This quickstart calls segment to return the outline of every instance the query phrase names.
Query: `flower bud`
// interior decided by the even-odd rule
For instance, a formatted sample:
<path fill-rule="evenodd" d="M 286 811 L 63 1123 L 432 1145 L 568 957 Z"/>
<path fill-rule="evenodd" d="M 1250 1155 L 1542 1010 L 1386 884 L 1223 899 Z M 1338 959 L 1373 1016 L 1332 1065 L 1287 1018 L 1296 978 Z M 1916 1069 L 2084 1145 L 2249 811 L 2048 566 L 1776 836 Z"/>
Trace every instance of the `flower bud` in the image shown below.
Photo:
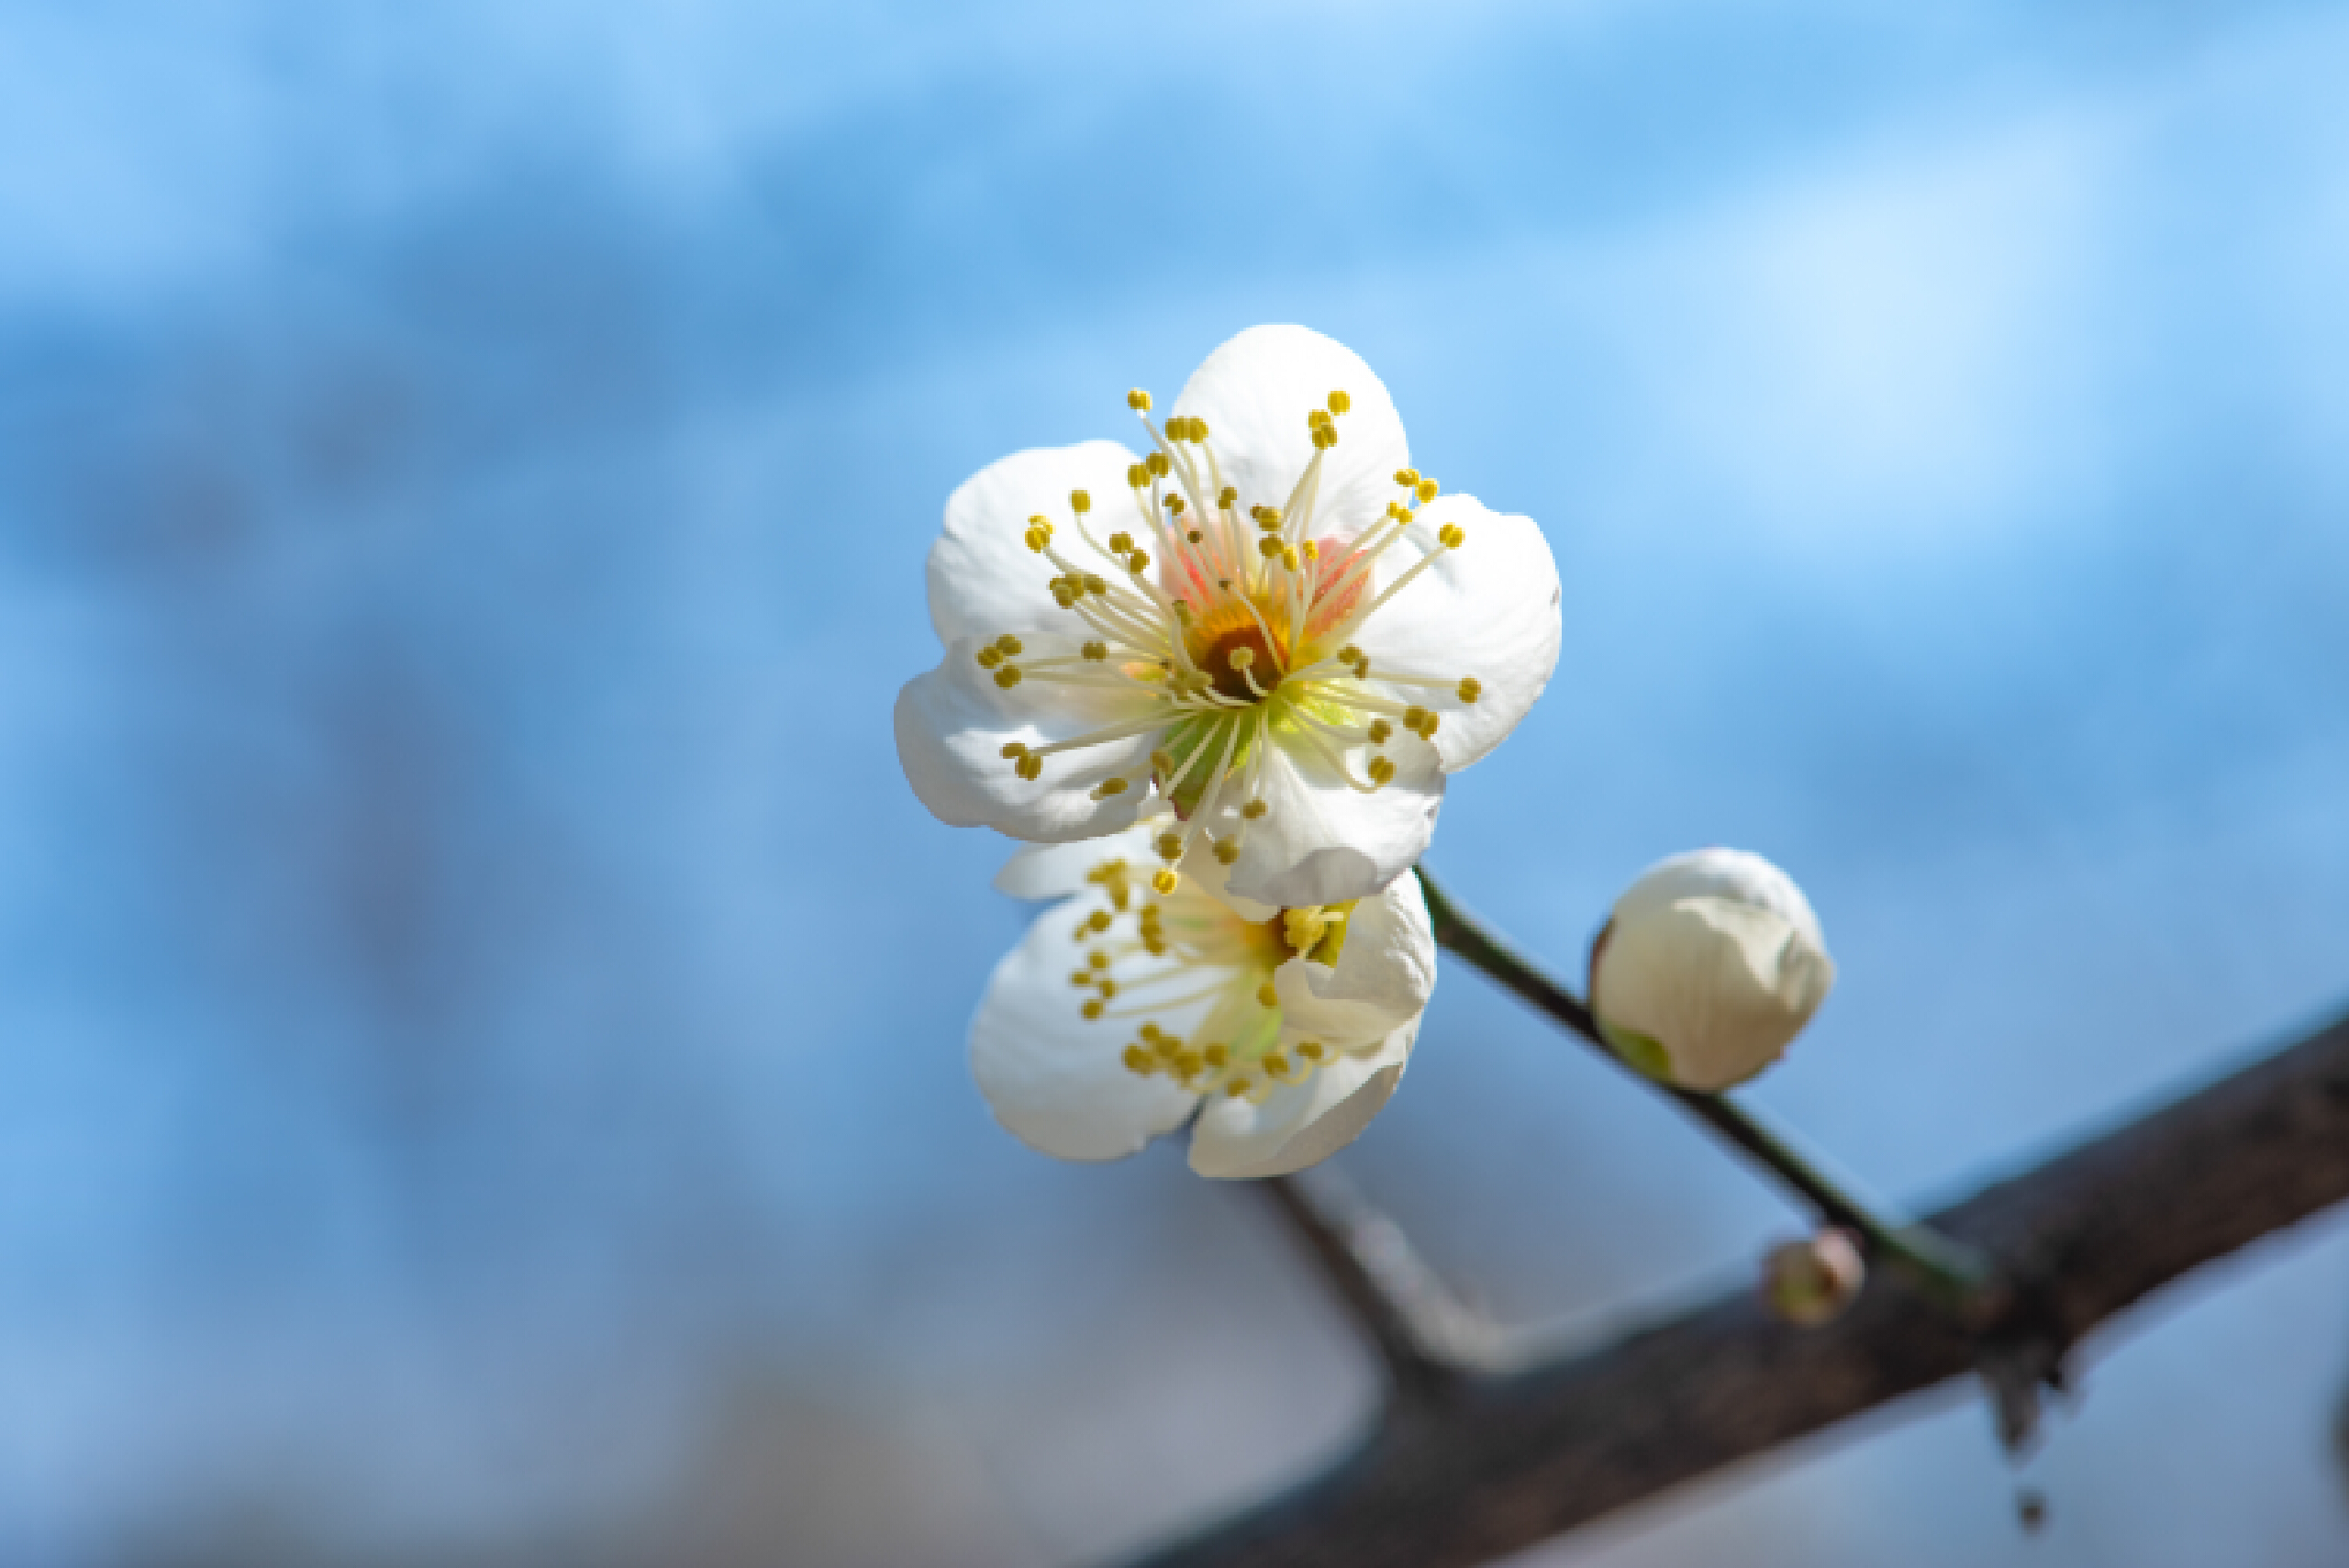
<path fill-rule="evenodd" d="M 1591 1006 L 1609 1043 L 1628 1062 L 1648 1075 L 1681 1087 L 1713 1093 L 1750 1080 L 1776 1060 L 1826 997 L 1835 976 L 1816 918 L 1798 888 L 1776 867 L 1751 853 L 1717 848 L 1671 857 L 1650 868 L 1622 895 L 1593 947 L 1590 980 Z"/>
<path fill-rule="evenodd" d="M 1762 1286 L 1763 1301 L 1774 1315 L 1789 1323 L 1808 1327 L 1821 1325 L 1840 1316 L 1858 1296 L 1865 1278 L 1865 1263 L 1855 1240 L 1848 1230 L 1831 1227 L 1804 1240 L 1786 1242 L 1773 1249 L 1765 1259 Z"/>

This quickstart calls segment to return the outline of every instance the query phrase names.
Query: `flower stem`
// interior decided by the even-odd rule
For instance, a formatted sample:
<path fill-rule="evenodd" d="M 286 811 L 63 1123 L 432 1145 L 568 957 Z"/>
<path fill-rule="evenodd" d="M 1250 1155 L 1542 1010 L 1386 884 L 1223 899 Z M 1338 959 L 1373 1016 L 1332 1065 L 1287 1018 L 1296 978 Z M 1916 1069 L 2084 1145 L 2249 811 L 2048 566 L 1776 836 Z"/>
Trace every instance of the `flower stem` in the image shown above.
<path fill-rule="evenodd" d="M 1965 1317 L 1988 1310 L 2002 1290 L 1996 1270 L 1979 1251 L 1923 1225 L 1895 1219 L 1861 1200 L 1779 1134 L 1723 1095 L 1693 1091 L 1659 1082 L 1633 1069 L 1607 1045 L 1588 1007 L 1454 904 L 1422 867 L 1418 872 L 1438 942 L 1586 1042 L 1640 1083 L 1663 1093 L 1801 1196 L 1825 1221 L 1854 1231 L 1867 1254 L 1898 1272 L 1941 1307 Z"/>

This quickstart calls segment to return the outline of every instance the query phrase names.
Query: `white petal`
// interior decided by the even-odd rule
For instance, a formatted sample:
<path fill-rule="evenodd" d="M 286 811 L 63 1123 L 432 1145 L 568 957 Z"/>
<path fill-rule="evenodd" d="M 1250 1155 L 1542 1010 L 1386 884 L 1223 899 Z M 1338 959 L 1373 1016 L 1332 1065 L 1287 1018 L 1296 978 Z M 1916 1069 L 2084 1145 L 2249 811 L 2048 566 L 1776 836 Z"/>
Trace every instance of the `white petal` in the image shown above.
<path fill-rule="evenodd" d="M 1433 833 L 1445 783 L 1433 751 L 1412 737 L 1400 736 L 1388 751 L 1398 771 L 1387 784 L 1370 794 L 1353 789 L 1319 752 L 1295 737 L 1276 741 L 1265 756 L 1256 790 L 1269 809 L 1263 817 L 1246 825 L 1245 839 L 1228 884 L 1233 893 L 1266 905 L 1294 906 L 1336 903 L 1366 896 L 1385 886 L 1418 861 Z M 1236 796 L 1211 827 L 1219 838 L 1238 831 L 1241 826 Z"/>
<path fill-rule="evenodd" d="M 1243 1098 L 1218 1097 L 1206 1106 L 1195 1129 L 1190 1147 L 1191 1168 L 1201 1175 L 1221 1178 L 1252 1178 L 1286 1174 L 1320 1162 L 1354 1140 L 1390 1098 L 1406 1067 L 1417 1024 L 1396 1030 L 1376 1052 L 1333 1061 L 1304 1083 L 1277 1089 L 1259 1106 Z"/>
<path fill-rule="evenodd" d="M 1824 948 L 1820 926 L 1801 889 L 1785 872 L 1757 854 L 1728 848 L 1711 847 L 1668 857 L 1645 870 L 1615 903 L 1611 916 L 1619 923 L 1657 911 L 1687 897 L 1716 896 L 1776 911 L 1799 928 L 1813 945 Z"/>
<path fill-rule="evenodd" d="M 1039 780 L 1019 779 L 1001 748 L 1013 740 L 1038 747 L 1150 715 L 1155 706 L 1150 697 L 1027 682 L 1006 692 L 974 661 L 977 639 L 951 644 L 940 667 L 907 684 L 896 704 L 895 728 L 901 763 L 918 796 L 941 820 L 955 826 L 987 825 L 1015 838 L 1049 842 L 1099 837 L 1131 826 L 1149 800 L 1145 770 L 1156 730 L 1046 757 Z M 1093 787 L 1112 775 L 1141 781 L 1104 801 L 1091 798 Z"/>
<path fill-rule="evenodd" d="M 1026 845 L 1011 855 L 993 881 L 996 890 L 1017 898 L 1035 900 L 1073 895 L 1085 891 L 1087 873 L 1105 862 L 1117 859 L 1151 868 L 1159 862 L 1151 844 L 1157 828 L 1155 815 L 1121 832 L 1101 838 L 1065 842 Z M 1163 807 L 1153 796 L 1152 808 Z"/>
<path fill-rule="evenodd" d="M 943 533 L 930 550 L 927 571 L 930 609 L 934 628 L 942 644 L 974 637 L 983 642 L 1008 631 L 1024 635 L 1034 629 L 1072 630 L 1074 619 L 1057 606 L 1046 585 L 1057 569 L 1023 542 L 1030 517 L 1042 515 L 1055 526 L 1055 546 L 1074 560 L 1086 552 L 1071 519 L 1070 495 L 1077 489 L 1089 492 L 1097 517 L 1107 508 L 1131 508 L 1125 472 L 1135 458 L 1117 442 L 1097 440 L 1069 447 L 1024 450 L 996 462 L 965 482 L 947 501 Z"/>
<path fill-rule="evenodd" d="M 1482 688 L 1476 703 L 1462 703 L 1454 690 L 1395 687 L 1396 699 L 1426 706 L 1442 716 L 1436 739 L 1447 771 L 1458 771 L 1483 758 L 1517 725 L 1546 686 L 1556 665 L 1561 638 L 1560 589 L 1555 562 L 1540 528 L 1528 517 L 1493 513 L 1467 495 L 1441 497 L 1422 508 L 1413 534 L 1432 546 L 1435 528 L 1455 523 L 1467 537 L 1460 549 L 1447 550 L 1370 617 L 1353 639 L 1371 658 L 1374 679 L 1382 665 L 1445 678 L 1474 677 Z M 1419 557 L 1408 540 L 1392 547 L 1378 563 L 1382 586 Z"/>
<path fill-rule="evenodd" d="M 1344 944 L 1333 970 L 1312 965 L 1311 991 L 1319 997 L 1370 1005 L 1389 1015 L 1389 1029 L 1425 1008 L 1435 984 L 1437 948 L 1422 892 L 1416 875 L 1404 874 L 1374 896 L 1358 903 L 1349 918 Z"/>
<path fill-rule="evenodd" d="M 1214 350 L 1193 375 L 1175 402 L 1174 414 L 1203 417 L 1227 482 L 1240 490 L 1239 507 L 1243 516 L 1256 504 L 1285 507 L 1315 451 L 1307 417 L 1338 390 L 1349 395 L 1352 411 L 1335 419 L 1341 439 L 1325 454 L 1310 531 L 1315 536 L 1351 537 L 1382 515 L 1387 503 L 1401 494 L 1392 475 L 1410 462 L 1402 424 L 1385 386 L 1357 354 L 1322 335 L 1297 326 L 1259 326 L 1243 331 Z"/>
<path fill-rule="evenodd" d="M 1750 1079 L 1776 1061 L 1807 1023 L 1831 986 L 1834 968 L 1824 951 L 1797 923 L 1776 910 L 1720 896 L 1698 895 L 1615 919 L 1606 936 L 1593 973 L 1593 1004 L 1610 1029 L 1634 1031 L 1664 1048 L 1673 1081 L 1687 1088 L 1716 1092 Z"/>
<path fill-rule="evenodd" d="M 1044 911 L 1018 947 L 997 965 L 971 1028 L 970 1058 L 973 1073 L 997 1120 L 1030 1147 L 1062 1159 L 1097 1161 L 1125 1157 L 1139 1151 L 1151 1138 L 1179 1126 L 1197 1098 L 1162 1075 L 1143 1078 L 1129 1071 L 1120 1061 L 1129 1025 L 1113 1020 L 1085 1021 L 1078 1011 L 1081 996 L 1067 982 L 1070 971 L 1083 966 L 1083 948 L 1070 938 L 1083 900 Z"/>

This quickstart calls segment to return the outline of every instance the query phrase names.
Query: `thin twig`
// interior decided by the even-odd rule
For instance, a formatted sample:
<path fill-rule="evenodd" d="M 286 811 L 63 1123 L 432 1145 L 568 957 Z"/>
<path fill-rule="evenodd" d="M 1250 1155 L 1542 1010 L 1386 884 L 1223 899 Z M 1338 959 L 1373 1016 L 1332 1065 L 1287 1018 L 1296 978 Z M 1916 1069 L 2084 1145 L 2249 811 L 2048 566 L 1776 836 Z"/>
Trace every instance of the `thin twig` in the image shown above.
<path fill-rule="evenodd" d="M 1997 1307 L 2003 1290 L 1983 1255 L 1925 1227 L 1888 1218 L 1880 1206 L 1863 1201 L 1795 1147 L 1791 1140 L 1724 1095 L 1686 1090 L 1648 1077 L 1627 1063 L 1608 1045 L 1589 1007 L 1459 906 L 1421 867 L 1419 876 L 1437 941 L 1598 1050 L 1602 1057 L 1653 1091 L 1664 1095 L 1802 1197 L 1824 1221 L 1855 1231 L 1871 1258 L 1889 1263 L 1943 1308 L 1974 1319 L 1987 1318 Z"/>
<path fill-rule="evenodd" d="M 1488 1324 L 1458 1301 L 1414 1251 L 1401 1229 L 1370 1204 L 1337 1172 L 1327 1163 L 1301 1175 L 1272 1178 L 1256 1184 L 1314 1258 L 1325 1281 L 1385 1363 L 1394 1401 L 1405 1408 L 1442 1401 L 1470 1373 L 1491 1362 L 1496 1335 Z"/>

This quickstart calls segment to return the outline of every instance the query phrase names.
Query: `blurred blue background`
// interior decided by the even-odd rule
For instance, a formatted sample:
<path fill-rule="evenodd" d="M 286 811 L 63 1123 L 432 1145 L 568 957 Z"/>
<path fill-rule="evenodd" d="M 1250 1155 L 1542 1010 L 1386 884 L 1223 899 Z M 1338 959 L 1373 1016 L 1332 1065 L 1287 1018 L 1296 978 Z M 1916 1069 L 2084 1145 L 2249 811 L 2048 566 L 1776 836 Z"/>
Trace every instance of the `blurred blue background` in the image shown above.
<path fill-rule="evenodd" d="M 1208 348 L 1253 321 L 1302 320 L 1357 348 L 1388 382 L 1427 469 L 1547 528 L 1565 581 L 1564 657 L 1549 697 L 1495 759 L 1456 781 L 1432 859 L 1466 899 L 1569 971 L 1620 884 L 1658 854 L 1713 841 L 1761 850 L 1806 883 L 1843 968 L 1838 995 L 1754 1100 L 1907 1202 L 1946 1197 L 2332 1015 L 2349 989 L 2349 10 L 2275 4 L 1635 4 L 1011 6 L 75 0 L 0 12 L 0 1562 L 24 1566 L 1085 1564 L 1266 1492 L 1331 1451 L 1371 1397 L 1365 1362 L 1250 1194 L 1193 1180 L 1171 1150 L 1101 1170 L 1052 1165 L 993 1128 L 961 1062 L 966 1015 L 1025 915 L 985 886 L 1005 843 L 932 823 L 898 777 L 886 716 L 897 684 L 934 662 L 919 568 L 949 489 L 1009 450 L 1128 433 L 1126 386 L 1173 391 Z M 2320 1222 L 2163 1301 L 2102 1352 L 2025 1477 L 2054 1507 L 2036 1538 L 1969 1396 L 1903 1409 L 1688 1490 L 1525 1559 L 1547 1564 L 2324 1564 L 2349 1551 L 2330 1416 L 2349 1372 L 2349 1231 Z M 1402 1094 L 1342 1164 L 1494 1312 L 1572 1340 L 1740 1281 L 1792 1213 L 1668 1115 L 1454 965 Z"/>

